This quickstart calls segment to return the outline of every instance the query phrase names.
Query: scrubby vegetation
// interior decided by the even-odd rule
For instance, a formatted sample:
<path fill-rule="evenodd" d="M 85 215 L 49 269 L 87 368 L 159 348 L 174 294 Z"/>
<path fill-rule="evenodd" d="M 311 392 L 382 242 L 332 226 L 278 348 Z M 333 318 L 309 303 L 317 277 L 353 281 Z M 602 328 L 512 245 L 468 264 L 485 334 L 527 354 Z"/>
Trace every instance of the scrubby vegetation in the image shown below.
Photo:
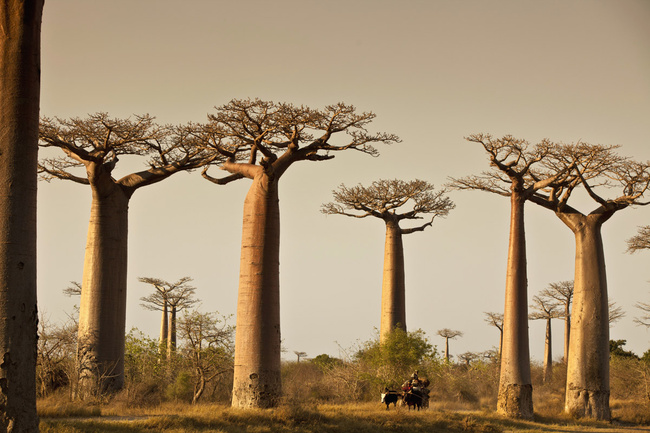
<path fill-rule="evenodd" d="M 245 431 L 247 425 L 257 424 L 257 431 L 297 432 L 302 431 L 407 431 L 411 432 L 462 431 L 492 432 L 522 429 L 533 431 L 553 425 L 573 426 L 562 429 L 578 431 L 585 426 L 597 430 L 610 424 L 574 420 L 562 414 L 566 373 L 565 365 L 560 362 L 554 363 L 552 379 L 544 384 L 542 365 L 532 365 L 536 422 L 509 421 L 495 415 L 499 367 L 495 353 L 477 354 L 472 362 L 446 362 L 422 331 L 406 332 L 398 330 L 382 345 L 377 338 L 348 349 L 344 360 L 323 354 L 312 359 L 284 363 L 282 371 L 284 400 L 279 409 L 244 411 L 229 409 L 232 383 L 232 358 L 226 352 L 232 348 L 227 344 L 220 345 L 220 356 L 204 359 L 215 364 L 204 369 L 221 373 L 207 383 L 199 404 L 192 404 L 197 385 L 196 354 L 182 338 L 174 357 L 168 361 L 160 357 L 158 342 L 133 329 L 127 337 L 126 385 L 123 391 L 109 399 L 74 401 L 68 384 L 55 390 L 42 383 L 39 410 L 42 432 L 157 431 L 188 432 L 219 431 L 230 432 Z M 648 355 L 641 358 L 623 350 L 624 340 L 612 343 L 611 372 L 611 406 L 615 424 L 650 425 L 650 362 Z M 431 382 L 430 409 L 416 414 L 401 408 L 386 410 L 379 400 L 380 392 L 386 387 L 397 389 L 416 370 Z M 39 377 L 52 377 L 42 372 Z"/>

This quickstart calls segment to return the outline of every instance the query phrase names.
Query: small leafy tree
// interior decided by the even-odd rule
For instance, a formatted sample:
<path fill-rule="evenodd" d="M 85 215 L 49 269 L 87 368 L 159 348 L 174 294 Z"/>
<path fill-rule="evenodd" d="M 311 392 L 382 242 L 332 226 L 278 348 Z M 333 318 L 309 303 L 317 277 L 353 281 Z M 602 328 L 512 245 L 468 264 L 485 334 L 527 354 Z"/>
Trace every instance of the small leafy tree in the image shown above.
<path fill-rule="evenodd" d="M 197 403 L 205 391 L 207 384 L 219 376 L 232 371 L 233 367 L 234 343 L 234 327 L 228 325 L 228 317 L 218 317 L 217 313 L 201 313 L 197 311 L 189 311 L 178 322 L 178 328 L 181 339 L 185 342 L 183 353 L 193 370 L 194 384 L 194 390 L 191 404 Z"/>
<path fill-rule="evenodd" d="M 424 365 L 436 359 L 436 352 L 426 336 L 425 332 L 420 329 L 410 332 L 396 328 L 394 332 L 390 333 L 384 341 L 372 340 L 365 343 L 357 353 L 355 359 L 367 367 L 368 380 L 379 387 L 399 385 L 405 379 L 409 377 L 416 370 L 423 370 Z"/>

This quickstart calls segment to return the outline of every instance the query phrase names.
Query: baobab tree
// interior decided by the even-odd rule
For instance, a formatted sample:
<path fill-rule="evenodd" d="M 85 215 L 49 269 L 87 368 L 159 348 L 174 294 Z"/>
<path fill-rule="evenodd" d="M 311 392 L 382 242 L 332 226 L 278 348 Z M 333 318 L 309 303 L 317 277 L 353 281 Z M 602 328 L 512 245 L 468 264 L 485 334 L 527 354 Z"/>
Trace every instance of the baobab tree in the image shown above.
<path fill-rule="evenodd" d="M 492 326 L 496 327 L 499 331 L 500 335 L 499 342 L 499 347 L 497 355 L 499 359 L 500 357 L 503 341 L 503 314 L 499 313 L 489 312 L 483 312 L 486 316 L 485 321 Z"/>
<path fill-rule="evenodd" d="M 463 332 L 456 330 L 452 330 L 448 328 L 443 329 L 439 330 L 438 329 L 437 334 L 445 339 L 445 360 L 448 364 L 450 359 L 449 348 L 449 340 L 458 337 L 463 337 Z"/>
<path fill-rule="evenodd" d="M 43 0 L 7 0 L 0 3 L 0 93 L 0 351 L 3 361 L 0 366 L 0 431 L 37 432 L 39 423 L 36 408 L 36 364 L 38 321 L 36 279 L 36 222 L 38 123 L 40 96 L 41 26 Z"/>
<path fill-rule="evenodd" d="M 92 194 L 91 213 L 86 248 L 80 305 L 78 359 L 81 397 L 115 391 L 123 387 L 126 299 L 128 210 L 129 202 L 136 190 L 163 180 L 178 172 L 197 168 L 208 162 L 201 149 L 193 146 L 192 139 L 185 128 L 156 125 L 152 117 L 147 115 L 126 119 L 114 119 L 102 112 L 85 118 L 59 119 L 42 118 L 40 133 L 40 145 L 44 148 L 59 148 L 65 156 L 42 159 L 38 166 L 43 180 L 62 179 L 89 186 Z M 116 179 L 114 175 L 118 159 L 123 155 L 145 157 L 148 168 Z"/>
<path fill-rule="evenodd" d="M 610 299 L 608 303 L 608 319 L 610 326 L 614 323 L 618 321 L 626 315 L 622 307 L 616 305 L 616 302 Z"/>
<path fill-rule="evenodd" d="M 543 383 L 550 383 L 552 376 L 552 328 L 551 323 L 552 319 L 560 317 L 560 313 L 558 310 L 559 304 L 553 299 L 540 294 L 533 297 L 533 304 L 529 305 L 532 311 L 529 315 L 530 320 L 544 320 L 546 325 L 545 334 L 544 356 L 543 363 Z"/>
<path fill-rule="evenodd" d="M 627 240 L 628 246 L 628 252 L 633 253 L 645 249 L 650 249 L 650 226 L 640 226 L 636 235 Z"/>
<path fill-rule="evenodd" d="M 650 303 L 639 302 L 634 306 L 639 309 L 643 314 L 642 316 L 634 318 L 634 322 L 641 326 L 645 326 L 646 328 L 650 328 Z"/>
<path fill-rule="evenodd" d="M 570 163 L 565 166 L 557 165 L 553 171 L 543 165 L 546 159 L 551 156 L 554 144 L 545 139 L 532 147 L 527 141 L 509 136 L 494 138 L 490 135 L 478 134 L 467 137 L 468 141 L 479 144 L 488 155 L 491 171 L 482 174 L 451 180 L 451 186 L 457 189 L 485 191 L 508 197 L 511 203 L 510 228 L 506 279 L 503 333 L 503 341 L 497 411 L 505 416 L 530 419 L 533 417 L 532 387 L 530 367 L 527 302 L 527 271 L 524 214 L 524 204 L 539 190 L 554 185 L 563 185 L 571 178 Z"/>
<path fill-rule="evenodd" d="M 232 101 L 218 108 L 205 125 L 196 125 L 196 135 L 205 147 L 226 158 L 219 166 L 230 174 L 222 178 L 216 178 L 208 174 L 209 165 L 202 173 L 205 178 L 219 186 L 245 177 L 252 181 L 244 203 L 244 208 L 236 330 L 235 359 L 232 406 L 244 408 L 266 408 L 276 406 L 281 395 L 281 376 L 280 372 L 281 350 L 279 299 L 279 238 L 280 224 L 278 194 L 279 180 L 291 165 L 299 161 L 325 161 L 333 158 L 335 153 L 346 150 L 353 150 L 376 157 L 378 152 L 373 145 L 377 143 L 391 143 L 399 141 L 396 136 L 384 133 L 370 134 L 366 128 L 375 117 L 374 113 L 357 113 L 355 107 L 341 103 L 318 110 L 290 104 L 248 99 Z"/>
<path fill-rule="evenodd" d="M 384 221 L 386 228 L 382 291 L 380 331 L 380 341 L 385 341 L 389 333 L 398 327 L 406 332 L 405 277 L 403 241 L 402 236 L 422 231 L 431 226 L 435 217 L 445 217 L 456 206 L 446 195 L 446 190 L 435 191 L 434 186 L 426 181 L 379 180 L 366 187 L 360 185 L 349 188 L 343 185 L 333 192 L 335 202 L 322 205 L 321 212 L 331 215 L 343 215 L 356 218 L 374 217 Z M 430 220 L 415 227 L 405 228 L 400 227 L 400 223 L 405 220 L 421 220 L 424 215 L 430 215 Z M 404 209 L 400 214 L 397 209 Z"/>
<path fill-rule="evenodd" d="M 609 420 L 611 416 L 609 405 L 609 308 L 604 250 L 601 232 L 602 225 L 616 213 L 631 206 L 649 204 L 641 200 L 650 187 L 650 162 L 643 163 L 624 158 L 615 153 L 618 146 L 592 145 L 580 142 L 572 145 L 557 145 L 555 151 L 555 157 L 550 160 L 552 164 L 566 165 L 570 160 L 573 164 L 572 171 L 577 174 L 570 183 L 550 185 L 543 191 L 537 191 L 531 199 L 535 203 L 554 212 L 559 219 L 573 232 L 575 240 L 575 261 L 574 294 L 569 353 L 567 365 L 567 383 L 565 403 L 565 411 L 577 417 L 591 417 L 602 420 Z M 582 186 L 589 197 L 596 202 L 597 206 L 591 213 L 583 213 L 567 203 L 578 186 Z M 605 198 L 602 192 L 611 191 L 620 188 L 620 194 L 613 198 Z"/>
<path fill-rule="evenodd" d="M 161 279 L 146 277 L 139 277 L 139 281 L 151 285 L 155 288 L 155 292 L 145 297 L 139 298 L 144 302 L 140 305 L 149 310 L 162 312 L 161 325 L 159 341 L 159 349 L 161 358 L 170 355 L 174 350 L 176 343 L 176 322 L 177 312 L 192 306 L 199 301 L 193 298 L 196 288 L 187 284 L 193 279 L 189 277 L 183 277 L 174 283 L 170 283 Z"/>
<path fill-rule="evenodd" d="M 568 358 L 570 334 L 571 318 L 571 307 L 573 296 L 574 284 L 572 280 L 570 281 L 562 281 L 554 283 L 550 283 L 549 287 L 540 292 L 540 296 L 553 299 L 563 306 L 563 310 L 560 316 L 565 322 L 564 343 L 564 351 L 563 360 L 566 365 Z"/>

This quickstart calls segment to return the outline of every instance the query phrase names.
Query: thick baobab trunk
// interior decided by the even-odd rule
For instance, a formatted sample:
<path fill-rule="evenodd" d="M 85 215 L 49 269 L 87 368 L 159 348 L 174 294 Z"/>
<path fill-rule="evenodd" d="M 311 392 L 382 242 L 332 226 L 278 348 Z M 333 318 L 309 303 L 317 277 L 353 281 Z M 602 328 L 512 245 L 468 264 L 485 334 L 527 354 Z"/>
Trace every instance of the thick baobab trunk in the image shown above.
<path fill-rule="evenodd" d="M 171 305 L 169 313 L 169 321 L 167 337 L 167 359 L 168 357 L 170 360 L 176 349 L 176 333 L 177 308 L 175 305 Z"/>
<path fill-rule="evenodd" d="M 0 355 L 0 431 L 25 432 L 38 432 L 35 376 L 37 336 L 36 251 L 36 207 L 40 80 L 40 38 L 43 1 L 27 1 L 7 0 L 0 4 L 0 113 Z"/>
<path fill-rule="evenodd" d="M 117 188 L 114 192 L 106 196 L 101 196 L 93 187 L 93 196 L 85 257 L 80 307 L 77 362 L 79 370 L 79 389 L 81 397 L 93 396 L 116 391 L 122 388 L 124 381 L 124 366 L 127 272 L 128 197 Z"/>
<path fill-rule="evenodd" d="M 232 406 L 242 408 L 267 408 L 276 406 L 281 394 L 281 384 L 280 365 L 281 357 L 279 275 L 279 243 L 280 223 L 277 181 L 270 180 L 266 174 L 262 173 L 256 176 L 246 197 L 244 205 L 242 245 L 237 313 Z"/>
<path fill-rule="evenodd" d="M 165 358 L 166 356 L 168 336 L 168 303 L 166 299 L 164 299 L 163 306 L 161 324 L 160 334 L 159 341 L 159 350 L 160 358 Z"/>
<path fill-rule="evenodd" d="M 611 416 L 609 404 L 609 320 L 607 287 L 604 254 L 601 233 L 602 220 L 597 214 L 568 220 L 562 219 L 575 233 L 576 248 L 574 292 L 569 353 L 567 368 L 567 377 L 565 411 L 575 416 L 595 418 L 601 420 L 609 420 Z"/>
<path fill-rule="evenodd" d="M 404 260 L 402 236 L 401 230 L 397 222 L 386 221 L 386 233 L 382 290 L 381 316 L 380 327 L 380 342 L 384 342 L 390 333 L 397 327 L 406 331 L 405 288 Z"/>
<path fill-rule="evenodd" d="M 551 322 L 551 318 L 547 318 L 546 321 L 545 347 L 544 350 L 543 373 L 543 383 L 550 383 L 552 379 L 552 343 Z"/>
<path fill-rule="evenodd" d="M 503 330 L 503 344 L 501 358 L 501 367 L 497 409 L 498 413 L 511 417 L 530 419 L 533 415 L 532 388 L 530 369 L 527 305 L 527 275 L 526 248 L 524 224 L 524 211 L 525 199 L 519 194 L 513 192 L 511 199 L 511 216 L 509 246 L 507 268 Z"/>

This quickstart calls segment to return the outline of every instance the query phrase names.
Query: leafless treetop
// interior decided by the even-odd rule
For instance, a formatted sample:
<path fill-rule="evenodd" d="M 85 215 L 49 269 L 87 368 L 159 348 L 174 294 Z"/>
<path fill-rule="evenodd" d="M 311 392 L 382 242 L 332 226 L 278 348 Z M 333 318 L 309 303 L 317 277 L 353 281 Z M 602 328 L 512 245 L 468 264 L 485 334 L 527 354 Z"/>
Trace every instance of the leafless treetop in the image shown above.
<path fill-rule="evenodd" d="M 402 229 L 403 234 L 421 230 L 430 225 L 435 217 L 444 217 L 456 206 L 446 195 L 446 190 L 435 191 L 433 185 L 423 180 L 404 181 L 396 180 L 375 180 L 370 187 L 359 185 L 349 188 L 341 184 L 338 190 L 333 191 L 335 202 L 327 203 L 322 206 L 321 211 L 326 214 L 336 214 L 359 218 L 371 216 L 386 220 L 398 222 L 405 219 L 422 219 L 422 215 L 427 214 L 432 216 L 430 221 L 422 226 L 410 229 Z M 407 207 L 403 213 L 397 213 L 397 208 Z"/>
<path fill-rule="evenodd" d="M 470 189 L 487 191 L 504 196 L 510 196 L 514 190 L 530 195 L 536 191 L 556 185 L 564 185 L 572 180 L 571 170 L 573 162 L 568 160 L 557 160 L 552 164 L 547 163 L 557 146 L 553 143 L 546 139 L 534 145 L 522 139 L 518 139 L 508 135 L 501 138 L 495 138 L 488 134 L 476 134 L 465 138 L 469 141 L 480 144 L 488 155 L 491 171 L 484 172 L 480 175 L 474 175 L 461 178 L 452 178 L 450 185 L 457 190 Z"/>
<path fill-rule="evenodd" d="M 529 315 L 530 320 L 544 320 L 561 317 L 561 314 L 558 310 L 559 304 L 552 298 L 547 297 L 543 295 L 537 295 L 533 297 L 533 303 L 530 307 L 532 311 Z"/>
<path fill-rule="evenodd" d="M 372 112 L 357 113 L 355 107 L 341 103 L 328 106 L 320 110 L 290 104 L 252 99 L 235 100 L 216 108 L 217 112 L 210 115 L 206 124 L 194 126 L 195 135 L 205 147 L 227 158 L 221 167 L 232 174 L 222 178 L 215 178 L 207 174 L 207 166 L 202 175 L 213 183 L 222 184 L 245 177 L 252 178 L 261 166 L 268 175 L 279 177 L 293 162 L 301 160 L 321 161 L 333 158 L 333 152 L 351 149 L 377 157 L 378 152 L 373 145 L 377 143 L 394 143 L 400 141 L 396 135 L 384 133 L 369 133 L 365 127 L 376 117 Z"/>
<path fill-rule="evenodd" d="M 463 332 L 456 330 L 452 330 L 448 328 L 447 328 L 442 329 L 437 331 L 437 335 L 442 336 L 440 337 L 446 338 L 453 339 L 460 336 L 461 337 L 463 336 Z"/>
<path fill-rule="evenodd" d="M 503 330 L 503 313 L 485 312 L 486 317 L 484 320 L 490 325 L 495 327 L 501 331 Z"/>
<path fill-rule="evenodd" d="M 639 227 L 637 235 L 634 236 L 627 240 L 628 247 L 627 252 L 632 253 L 645 249 L 650 249 L 650 226 L 643 226 Z"/>
<path fill-rule="evenodd" d="M 41 178 L 48 181 L 54 178 L 69 180 L 77 183 L 88 184 L 102 173 L 111 175 L 121 155 L 132 155 L 146 157 L 148 169 L 122 177 L 116 182 L 124 187 L 133 189 L 162 180 L 172 172 L 200 167 L 209 161 L 209 154 L 195 144 L 195 139 L 186 127 L 162 126 L 155 123 L 153 117 L 146 115 L 125 119 L 110 118 L 107 113 L 96 113 L 84 118 L 63 119 L 59 118 L 42 118 L 40 123 L 39 144 L 42 148 L 59 147 L 66 156 L 51 158 L 45 158 L 40 161 L 39 170 Z M 77 168 L 85 168 L 87 173 L 80 173 Z"/>
<path fill-rule="evenodd" d="M 183 277 L 173 284 L 157 278 L 140 277 L 139 281 L 148 284 L 153 285 L 156 291 L 148 296 L 140 298 L 142 302 L 142 307 L 151 310 L 162 311 L 166 306 L 171 307 L 175 307 L 177 312 L 190 307 L 199 301 L 193 297 L 197 288 L 187 284 L 193 280 L 189 277 Z"/>

